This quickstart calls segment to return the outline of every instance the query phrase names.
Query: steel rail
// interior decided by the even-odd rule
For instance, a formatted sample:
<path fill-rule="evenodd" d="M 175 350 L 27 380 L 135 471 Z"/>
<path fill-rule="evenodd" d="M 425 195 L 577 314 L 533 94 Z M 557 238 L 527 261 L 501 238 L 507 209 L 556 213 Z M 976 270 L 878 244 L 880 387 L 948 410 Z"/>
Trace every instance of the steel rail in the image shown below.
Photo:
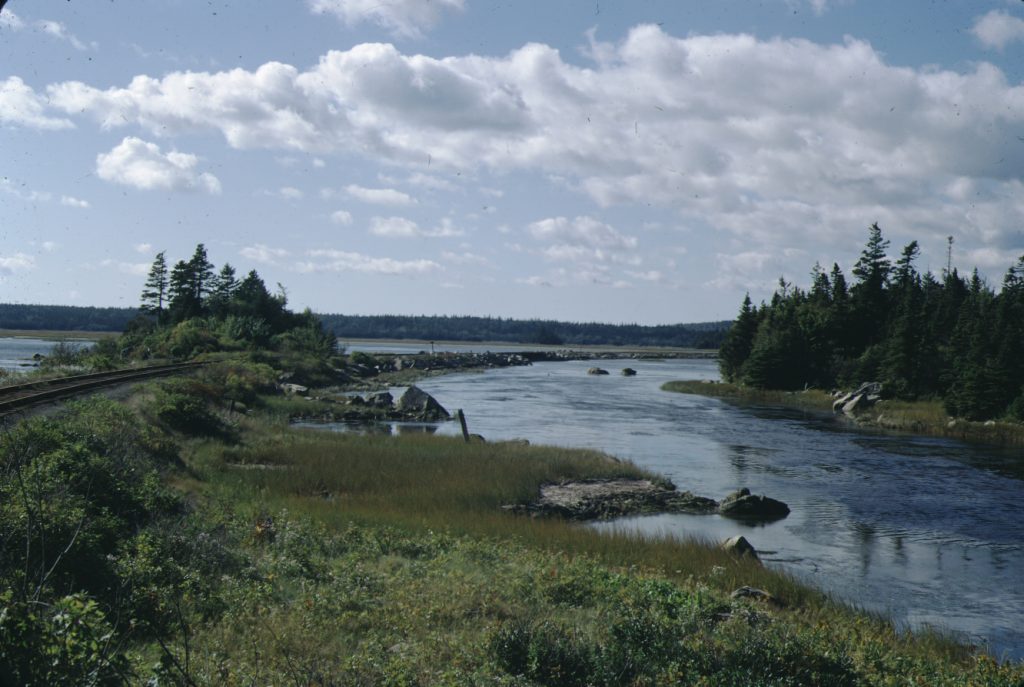
<path fill-rule="evenodd" d="M 182 363 L 139 368 L 125 369 L 60 378 L 16 385 L 0 389 L 0 417 L 30 406 L 71 396 L 101 388 L 135 380 L 161 376 L 196 368 L 207 363 Z"/>

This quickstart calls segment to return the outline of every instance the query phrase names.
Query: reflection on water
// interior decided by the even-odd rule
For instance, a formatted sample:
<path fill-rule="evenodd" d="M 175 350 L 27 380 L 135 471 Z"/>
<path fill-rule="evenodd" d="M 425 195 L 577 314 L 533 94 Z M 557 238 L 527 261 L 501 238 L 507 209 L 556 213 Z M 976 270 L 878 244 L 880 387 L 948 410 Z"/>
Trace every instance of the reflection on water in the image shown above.
<path fill-rule="evenodd" d="M 641 361 L 602 361 L 609 377 L 587 376 L 588 362 L 562 362 L 421 380 L 419 385 L 449 409 L 464 408 L 471 431 L 493 440 L 525 438 L 532 442 L 601 449 L 665 475 L 682 488 L 717 499 L 742 486 L 787 502 L 793 511 L 785 520 L 753 526 L 717 516 L 661 515 L 628 518 L 592 525 L 598 529 L 625 529 L 718 541 L 739 533 L 747 537 L 769 563 L 861 607 L 886 613 L 907 626 L 937 625 L 990 645 L 994 653 L 1024 660 L 1024 587 L 1019 580 L 1024 560 L 1019 514 L 1024 495 L 1018 452 L 972 446 L 941 439 L 853 432 L 826 415 L 757 407 L 739 409 L 711 398 L 661 392 L 659 386 L 670 379 L 716 379 L 715 362 L 703 360 Z M 437 426 L 438 434 L 458 434 L 457 422 Z M 626 365 L 639 371 L 635 378 L 617 376 Z"/>
<path fill-rule="evenodd" d="M 373 435 L 394 436 L 433 434 L 438 430 L 438 423 L 388 421 L 382 422 L 350 422 L 326 423 L 302 421 L 294 423 L 294 427 L 309 429 L 329 429 L 333 431 Z"/>

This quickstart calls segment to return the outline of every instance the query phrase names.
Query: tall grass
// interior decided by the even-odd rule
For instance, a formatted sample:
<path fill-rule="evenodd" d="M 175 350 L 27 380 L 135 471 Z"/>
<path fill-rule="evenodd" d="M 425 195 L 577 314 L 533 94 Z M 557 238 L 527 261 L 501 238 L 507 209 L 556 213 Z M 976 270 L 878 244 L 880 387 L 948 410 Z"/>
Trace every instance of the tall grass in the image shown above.
<path fill-rule="evenodd" d="M 513 443 L 468 444 L 458 439 L 432 436 L 384 437 L 288 430 L 279 427 L 240 447 L 231 447 L 207 456 L 204 469 L 220 474 L 212 480 L 230 491 L 229 498 L 262 509 L 287 508 L 341 528 L 351 521 L 509 540 L 531 547 L 593 557 L 613 567 L 642 568 L 676 579 L 706 579 L 712 569 L 716 573 L 707 582 L 727 592 L 744 585 L 763 587 L 795 607 L 828 603 L 824 596 L 793 581 L 787 576 L 744 559 L 738 560 L 718 548 L 716 543 L 624 533 L 602 533 L 568 522 L 508 514 L 500 506 L 536 500 L 541 484 L 566 480 L 597 478 L 635 478 L 658 479 L 656 475 L 597 451 L 520 445 Z"/>
<path fill-rule="evenodd" d="M 902 633 L 881 616 L 862 613 L 748 559 L 735 559 L 710 542 L 626 533 L 602 533 L 574 523 L 508 514 L 500 506 L 534 499 L 545 482 L 594 477 L 654 477 L 639 468 L 599 452 L 507 443 L 473 444 L 436 436 L 386 437 L 298 430 L 250 419 L 243 421 L 243 444 L 234 447 L 211 441 L 190 443 L 191 487 L 210 504 L 226 504 L 245 523 L 276 522 L 276 540 L 257 539 L 251 550 L 256 583 L 239 584 L 224 619 L 197 631 L 203 673 L 263 678 L 252 666 L 277 666 L 272 672 L 308 674 L 313 682 L 341 670 L 372 676 L 362 682 L 447 683 L 435 670 L 469 671 L 478 676 L 532 671 L 533 684 L 585 684 L 583 678 L 560 682 L 543 673 L 548 662 L 596 670 L 621 654 L 627 665 L 642 665 L 647 651 L 663 682 L 637 679 L 636 684 L 669 684 L 671 674 L 719 676 L 705 684 L 914 684 L 993 684 L 1012 685 L 1021 673 L 972 656 L 968 648 L 939 633 Z M 727 595 L 743 584 L 768 590 L 780 604 L 753 609 Z M 692 607 L 695 625 L 680 611 Z M 762 682 L 771 673 L 781 681 Z M 621 684 L 612 678 L 594 684 Z"/>

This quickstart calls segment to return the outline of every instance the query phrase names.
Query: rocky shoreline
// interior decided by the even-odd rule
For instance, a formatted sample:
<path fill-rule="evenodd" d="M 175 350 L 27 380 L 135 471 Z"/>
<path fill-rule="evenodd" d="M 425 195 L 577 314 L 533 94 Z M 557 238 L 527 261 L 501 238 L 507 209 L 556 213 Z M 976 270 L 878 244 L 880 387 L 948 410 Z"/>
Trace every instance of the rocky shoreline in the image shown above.
<path fill-rule="evenodd" d="M 571 520 L 603 520 L 632 515 L 664 513 L 716 514 L 753 523 L 771 522 L 786 517 L 791 511 L 785 503 L 762 495 L 753 495 L 745 488 L 728 495 L 720 501 L 696 495 L 688 491 L 679 491 L 670 483 L 644 479 L 602 479 L 596 480 L 572 481 L 542 485 L 537 500 L 523 504 L 507 504 L 502 509 L 512 513 L 534 517 L 555 517 Z"/>

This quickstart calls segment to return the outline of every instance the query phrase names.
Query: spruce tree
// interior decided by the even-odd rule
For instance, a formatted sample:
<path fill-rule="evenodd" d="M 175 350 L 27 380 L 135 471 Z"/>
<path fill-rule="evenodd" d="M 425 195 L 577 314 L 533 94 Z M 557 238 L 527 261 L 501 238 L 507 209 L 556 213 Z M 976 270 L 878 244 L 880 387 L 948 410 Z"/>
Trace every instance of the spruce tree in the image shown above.
<path fill-rule="evenodd" d="M 745 297 L 740 310 L 739 315 L 727 334 L 719 350 L 719 368 L 724 380 L 730 382 L 739 381 L 742 367 L 751 353 L 759 321 L 757 311 L 753 306 L 748 293 Z"/>
<path fill-rule="evenodd" d="M 141 297 L 141 309 L 156 316 L 159 323 L 164 321 L 164 306 L 167 299 L 168 281 L 168 270 L 165 258 L 165 254 L 162 250 L 156 256 L 148 274 Z"/>

